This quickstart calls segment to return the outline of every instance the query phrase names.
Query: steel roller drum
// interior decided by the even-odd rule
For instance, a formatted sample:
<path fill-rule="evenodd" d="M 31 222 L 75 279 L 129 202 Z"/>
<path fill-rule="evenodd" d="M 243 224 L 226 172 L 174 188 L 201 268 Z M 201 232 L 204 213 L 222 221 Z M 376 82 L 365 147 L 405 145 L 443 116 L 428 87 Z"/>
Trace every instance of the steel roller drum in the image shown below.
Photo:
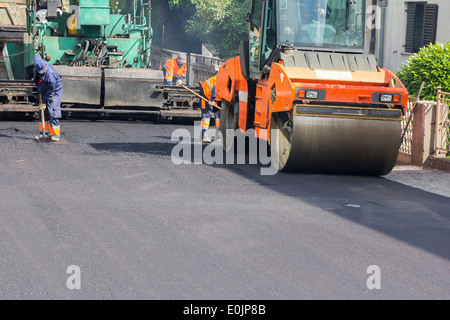
<path fill-rule="evenodd" d="M 295 115 L 291 115 L 290 126 L 286 125 L 285 119 L 273 117 L 271 127 L 272 131 L 271 144 L 272 161 L 277 168 L 282 171 L 291 171 L 317 173 L 373 175 L 384 175 L 389 173 L 395 165 L 400 146 L 401 130 L 401 119 L 375 119 Z"/>

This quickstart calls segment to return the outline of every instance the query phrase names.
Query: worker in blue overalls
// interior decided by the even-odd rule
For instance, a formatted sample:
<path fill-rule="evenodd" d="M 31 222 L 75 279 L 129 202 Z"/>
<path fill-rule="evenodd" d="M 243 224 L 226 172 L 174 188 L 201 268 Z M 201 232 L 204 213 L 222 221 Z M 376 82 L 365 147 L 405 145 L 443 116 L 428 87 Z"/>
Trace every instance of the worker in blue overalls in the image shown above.
<path fill-rule="evenodd" d="M 44 116 L 45 118 L 45 127 L 43 128 L 41 123 L 41 134 L 46 133 L 50 133 L 51 140 L 56 142 L 60 140 L 60 123 L 59 119 L 62 117 L 61 110 L 62 93 L 63 87 L 62 78 L 59 74 L 49 63 L 42 59 L 40 55 L 36 54 L 34 57 L 34 80 L 37 86 L 38 93 L 42 96 L 42 102 L 45 106 Z"/>

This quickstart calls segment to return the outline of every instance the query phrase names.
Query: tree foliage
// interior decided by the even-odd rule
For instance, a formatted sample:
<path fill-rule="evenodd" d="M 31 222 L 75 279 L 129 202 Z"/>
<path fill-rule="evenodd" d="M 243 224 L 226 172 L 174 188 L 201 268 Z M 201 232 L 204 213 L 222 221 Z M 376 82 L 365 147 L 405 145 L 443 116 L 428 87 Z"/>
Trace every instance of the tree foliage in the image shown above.
<path fill-rule="evenodd" d="M 450 42 L 449 42 L 445 44 L 441 43 L 431 44 L 423 48 L 417 53 L 412 55 L 397 73 L 398 76 L 412 96 L 417 96 L 419 90 L 422 82 L 426 82 L 420 98 L 423 100 L 436 100 L 436 87 L 442 87 L 444 92 L 450 92 Z"/>
<path fill-rule="evenodd" d="M 168 0 L 169 4 L 169 6 L 171 9 L 176 8 L 194 8 L 194 5 L 191 0 Z"/>
<path fill-rule="evenodd" d="M 201 53 L 201 42 L 197 37 L 189 35 L 186 32 L 187 21 L 195 14 L 195 8 L 190 0 L 151 0 L 152 8 L 152 27 L 154 32 L 153 43 L 157 46 L 162 46 L 166 49 L 196 53 Z"/>
<path fill-rule="evenodd" d="M 194 5 L 195 9 L 195 13 L 188 21 L 186 32 L 189 34 L 195 36 L 204 42 L 213 44 L 216 48 L 220 57 L 225 59 L 236 55 L 239 44 L 242 40 L 246 38 L 247 30 L 247 23 L 245 18 L 249 7 L 249 0 L 171 0 L 174 5 L 178 5 L 185 6 Z"/>

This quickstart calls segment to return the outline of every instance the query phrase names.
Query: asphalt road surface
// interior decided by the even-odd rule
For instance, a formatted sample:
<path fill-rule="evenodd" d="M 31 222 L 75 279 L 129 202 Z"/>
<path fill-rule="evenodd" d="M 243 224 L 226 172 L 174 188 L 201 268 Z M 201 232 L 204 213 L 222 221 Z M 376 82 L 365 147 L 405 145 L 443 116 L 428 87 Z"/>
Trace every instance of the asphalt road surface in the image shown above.
<path fill-rule="evenodd" d="M 261 175 L 261 164 L 175 164 L 171 155 L 181 144 L 171 139 L 173 132 L 194 132 L 193 125 L 186 123 L 168 123 L 66 120 L 62 122 L 62 141 L 58 143 L 38 143 L 32 139 L 37 133 L 38 122 L 0 122 L 0 299 L 98 299 L 205 300 L 402 299 L 450 299 L 450 194 L 444 184 L 450 181 L 449 174 L 432 172 L 420 173 L 396 169 L 388 177 L 375 177 L 292 174 Z"/>

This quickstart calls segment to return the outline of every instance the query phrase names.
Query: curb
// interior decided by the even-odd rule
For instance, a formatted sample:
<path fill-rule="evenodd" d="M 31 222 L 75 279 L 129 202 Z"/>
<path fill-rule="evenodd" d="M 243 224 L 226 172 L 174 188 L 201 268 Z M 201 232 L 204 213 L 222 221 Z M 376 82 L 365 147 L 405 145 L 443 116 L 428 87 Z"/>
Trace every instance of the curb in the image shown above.
<path fill-rule="evenodd" d="M 424 167 L 434 169 L 445 171 L 450 173 L 450 158 L 446 157 L 446 158 L 441 157 L 429 156 L 424 164 Z"/>

